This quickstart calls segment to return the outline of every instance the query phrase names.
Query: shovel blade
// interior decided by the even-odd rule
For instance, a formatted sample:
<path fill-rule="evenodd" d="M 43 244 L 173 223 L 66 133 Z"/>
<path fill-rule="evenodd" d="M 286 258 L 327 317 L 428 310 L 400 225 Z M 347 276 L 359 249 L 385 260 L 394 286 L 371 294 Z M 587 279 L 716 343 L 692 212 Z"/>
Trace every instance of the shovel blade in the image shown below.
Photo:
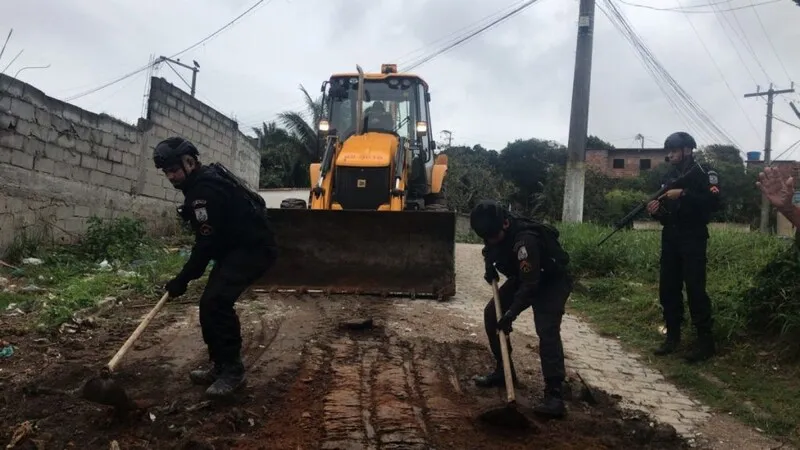
<path fill-rule="evenodd" d="M 123 388 L 110 377 L 97 377 L 89 379 L 82 387 L 81 396 L 87 400 L 96 403 L 114 407 L 119 410 L 133 409 L 136 406 L 128 396 Z"/>

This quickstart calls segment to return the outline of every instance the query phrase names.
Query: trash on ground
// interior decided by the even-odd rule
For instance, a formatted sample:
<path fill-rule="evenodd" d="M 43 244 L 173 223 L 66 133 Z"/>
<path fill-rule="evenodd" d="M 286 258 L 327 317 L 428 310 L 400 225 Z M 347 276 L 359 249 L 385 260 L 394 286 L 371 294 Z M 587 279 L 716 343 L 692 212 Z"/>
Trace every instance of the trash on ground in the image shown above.
<path fill-rule="evenodd" d="M 24 258 L 22 261 L 23 264 L 28 265 L 39 265 L 43 264 L 43 260 L 42 260 L 38 258 Z"/>
<path fill-rule="evenodd" d="M 10 358 L 14 353 L 14 347 L 9 342 L 5 341 L 0 341 L 0 358 Z"/>

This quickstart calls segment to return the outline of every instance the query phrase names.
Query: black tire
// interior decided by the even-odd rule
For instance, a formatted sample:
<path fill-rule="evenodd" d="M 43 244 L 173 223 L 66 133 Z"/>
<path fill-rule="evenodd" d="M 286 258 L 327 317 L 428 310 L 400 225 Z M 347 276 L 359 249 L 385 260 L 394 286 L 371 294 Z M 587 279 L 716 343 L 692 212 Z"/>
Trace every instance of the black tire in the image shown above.
<path fill-rule="evenodd" d="M 296 198 L 283 199 L 280 205 L 280 209 L 307 209 L 307 203 L 305 200 Z"/>
<path fill-rule="evenodd" d="M 448 209 L 445 198 L 443 193 L 437 193 L 435 194 L 430 194 L 425 197 L 425 211 L 447 211 Z"/>

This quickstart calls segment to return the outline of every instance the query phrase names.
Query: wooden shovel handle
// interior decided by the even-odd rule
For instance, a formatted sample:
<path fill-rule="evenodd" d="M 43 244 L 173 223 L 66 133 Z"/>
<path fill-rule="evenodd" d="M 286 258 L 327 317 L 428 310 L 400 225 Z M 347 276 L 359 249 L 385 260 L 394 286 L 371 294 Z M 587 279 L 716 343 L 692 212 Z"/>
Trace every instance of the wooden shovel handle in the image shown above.
<path fill-rule="evenodd" d="M 147 327 L 154 317 L 160 310 L 169 298 L 169 293 L 165 293 L 160 300 L 141 322 L 136 329 L 123 345 L 112 358 L 106 367 L 109 372 L 113 373 L 116 367 L 128 351 L 133 344 L 143 332 L 146 327 Z"/>
<path fill-rule="evenodd" d="M 510 359 L 508 351 L 508 344 L 506 334 L 504 331 L 498 329 L 500 342 L 506 389 L 507 393 L 507 400 L 509 404 L 513 404 L 516 402 L 515 397 L 515 391 L 513 383 L 513 378 L 511 370 Z M 496 279 L 492 281 L 493 297 L 497 320 L 499 322 L 503 315 L 500 300 L 499 290 Z"/>

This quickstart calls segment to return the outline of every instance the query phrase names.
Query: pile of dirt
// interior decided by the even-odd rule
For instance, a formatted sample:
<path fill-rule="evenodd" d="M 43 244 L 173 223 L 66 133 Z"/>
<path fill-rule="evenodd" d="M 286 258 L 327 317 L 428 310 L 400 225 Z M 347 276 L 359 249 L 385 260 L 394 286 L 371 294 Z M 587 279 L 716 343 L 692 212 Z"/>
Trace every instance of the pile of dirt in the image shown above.
<path fill-rule="evenodd" d="M 348 448 L 402 449 L 531 448 L 573 449 L 665 449 L 688 448 L 672 429 L 617 410 L 615 400 L 598 393 L 598 402 L 587 402 L 579 384 L 574 384 L 567 419 L 538 423 L 538 430 L 517 433 L 490 427 L 476 420 L 477 413 L 488 406 L 502 404 L 504 395 L 501 389 L 479 390 L 470 379 L 487 368 L 487 348 L 471 340 L 438 340 L 392 329 L 384 321 L 386 300 L 376 300 L 366 309 L 369 299 L 353 298 L 326 302 L 303 296 L 264 296 L 238 305 L 244 338 L 244 357 L 248 370 L 248 386 L 228 402 L 212 403 L 203 398 L 203 388 L 189 385 L 187 371 L 206 362 L 194 305 L 171 304 L 158 316 L 121 367 L 117 379 L 144 409 L 127 417 L 112 417 L 110 408 L 85 402 L 72 393 L 97 372 L 128 336 L 147 309 L 121 305 L 89 326 L 70 332 L 42 335 L 32 332 L 0 337 L 13 342 L 19 350 L 10 358 L 0 361 L 0 443 L 15 449 L 109 449 L 113 442 L 121 449 L 325 449 Z M 541 374 L 528 372 L 521 375 L 520 399 L 540 396 Z M 340 327 L 356 310 L 376 319 L 357 327 Z M 3 320 L 0 329 L 26 329 L 25 324 Z M 432 309 L 427 317 L 412 320 L 430 321 L 447 311 Z"/>

